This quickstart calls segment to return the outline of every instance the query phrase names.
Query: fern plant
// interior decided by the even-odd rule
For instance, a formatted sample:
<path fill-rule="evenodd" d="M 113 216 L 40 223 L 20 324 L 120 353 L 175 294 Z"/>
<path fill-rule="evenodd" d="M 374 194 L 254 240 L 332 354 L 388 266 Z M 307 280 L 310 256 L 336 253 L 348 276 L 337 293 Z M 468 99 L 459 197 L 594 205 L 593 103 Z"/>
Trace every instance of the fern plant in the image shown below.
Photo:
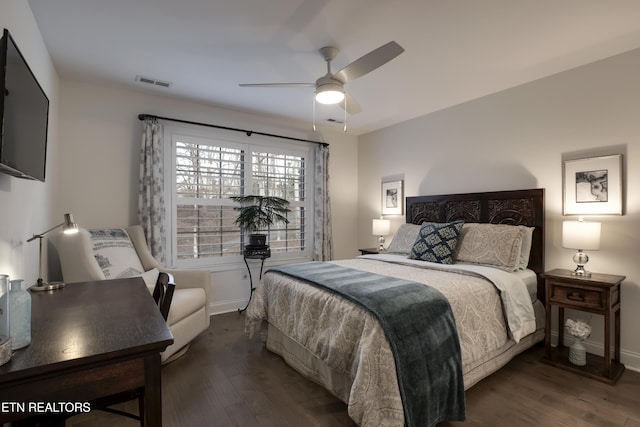
<path fill-rule="evenodd" d="M 281 222 L 286 224 L 290 223 L 285 214 L 291 211 L 288 207 L 290 203 L 285 199 L 270 196 L 248 195 L 244 196 L 235 196 L 230 198 L 241 205 L 233 209 L 240 212 L 234 223 L 239 226 L 251 234 L 255 234 L 271 225 Z"/>

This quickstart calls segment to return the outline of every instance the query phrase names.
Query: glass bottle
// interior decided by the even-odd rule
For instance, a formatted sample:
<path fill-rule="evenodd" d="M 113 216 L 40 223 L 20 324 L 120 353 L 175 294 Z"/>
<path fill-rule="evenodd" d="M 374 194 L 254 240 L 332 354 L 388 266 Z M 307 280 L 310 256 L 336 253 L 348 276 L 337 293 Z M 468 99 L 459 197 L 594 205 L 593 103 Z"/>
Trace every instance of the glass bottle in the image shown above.
<path fill-rule="evenodd" d="M 0 274 L 0 338 L 10 337 L 9 318 L 9 302 L 8 304 L 9 296 L 9 275 Z"/>
<path fill-rule="evenodd" d="M 11 349 L 16 350 L 24 347 L 30 344 L 31 340 L 31 296 L 27 290 L 22 288 L 22 279 L 10 280 L 9 304 L 10 324 Z"/>

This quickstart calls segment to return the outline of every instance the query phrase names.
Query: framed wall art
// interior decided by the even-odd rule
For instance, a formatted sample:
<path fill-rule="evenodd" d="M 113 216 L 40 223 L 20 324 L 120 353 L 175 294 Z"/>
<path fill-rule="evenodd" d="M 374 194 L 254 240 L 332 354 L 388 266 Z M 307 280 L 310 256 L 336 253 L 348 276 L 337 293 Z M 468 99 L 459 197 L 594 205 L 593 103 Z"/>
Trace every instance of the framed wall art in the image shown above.
<path fill-rule="evenodd" d="M 563 168 L 563 215 L 575 215 L 622 214 L 622 154 L 564 161 Z"/>
<path fill-rule="evenodd" d="M 403 181 L 393 181 L 391 182 L 383 182 L 381 195 L 382 197 L 382 215 L 403 215 L 403 206 L 404 202 L 403 195 Z"/>

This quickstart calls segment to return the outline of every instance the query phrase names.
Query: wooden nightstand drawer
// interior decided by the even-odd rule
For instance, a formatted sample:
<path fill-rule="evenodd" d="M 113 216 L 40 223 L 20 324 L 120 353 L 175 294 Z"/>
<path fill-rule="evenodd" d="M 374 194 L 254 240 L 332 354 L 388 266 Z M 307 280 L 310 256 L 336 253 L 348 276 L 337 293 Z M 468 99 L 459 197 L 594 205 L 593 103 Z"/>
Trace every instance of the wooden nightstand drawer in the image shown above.
<path fill-rule="evenodd" d="M 567 304 L 572 306 L 603 310 L 606 308 L 606 295 L 605 290 L 585 289 L 564 286 L 552 282 L 550 298 L 552 302 L 562 304 Z"/>

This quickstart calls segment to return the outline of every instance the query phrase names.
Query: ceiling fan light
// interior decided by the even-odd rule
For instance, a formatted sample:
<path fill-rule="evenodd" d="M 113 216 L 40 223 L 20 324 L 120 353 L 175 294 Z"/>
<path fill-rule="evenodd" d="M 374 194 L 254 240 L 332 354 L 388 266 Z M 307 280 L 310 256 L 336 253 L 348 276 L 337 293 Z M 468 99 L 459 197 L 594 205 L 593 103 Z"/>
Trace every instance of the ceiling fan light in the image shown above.
<path fill-rule="evenodd" d="M 316 91 L 315 98 L 317 102 L 324 104 L 336 104 L 341 102 L 344 100 L 345 96 L 343 88 L 338 85 L 334 84 L 329 84 L 319 87 Z"/>

